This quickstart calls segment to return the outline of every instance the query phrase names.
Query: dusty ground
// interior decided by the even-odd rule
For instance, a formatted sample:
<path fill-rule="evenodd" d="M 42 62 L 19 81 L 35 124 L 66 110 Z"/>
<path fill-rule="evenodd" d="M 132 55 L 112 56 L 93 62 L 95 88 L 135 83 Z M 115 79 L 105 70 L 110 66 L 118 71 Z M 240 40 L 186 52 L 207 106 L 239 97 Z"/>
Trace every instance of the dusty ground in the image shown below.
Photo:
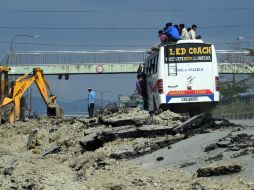
<path fill-rule="evenodd" d="M 95 133 L 106 132 L 112 130 L 112 126 L 107 121 L 102 119 L 103 123 L 96 120 L 79 119 L 53 119 L 43 118 L 23 122 L 17 122 L 12 126 L 8 124 L 2 125 L 0 129 L 0 189 L 86 189 L 90 190 L 105 189 L 115 190 L 134 189 L 191 189 L 195 190 L 208 189 L 254 189 L 254 184 L 253 179 L 246 178 L 244 171 L 239 173 L 222 177 L 197 177 L 195 170 L 185 170 L 189 166 L 180 167 L 180 165 L 170 165 L 169 161 L 172 150 L 180 150 L 173 147 L 184 141 L 181 134 L 156 135 L 148 138 L 144 137 L 130 138 L 118 138 L 106 141 L 92 150 L 84 150 L 80 143 L 80 139 Z M 153 125 L 164 125 L 168 127 L 176 126 L 183 122 L 181 117 L 172 113 L 165 113 L 155 117 Z M 145 124 L 150 118 L 149 114 L 142 112 L 134 111 L 136 126 L 128 126 L 137 128 Z M 135 155 L 131 154 L 127 159 L 121 159 L 113 158 L 111 154 L 121 152 L 131 149 L 136 151 Z M 123 112 L 110 115 L 110 119 L 116 117 L 123 118 L 125 113 L 130 118 L 131 114 Z M 190 154 L 190 159 L 186 158 L 179 158 L 179 163 L 183 161 L 192 161 L 196 157 Z M 206 144 L 215 143 L 225 135 L 223 135 Z M 185 137 L 185 140 L 191 139 L 195 142 L 195 135 L 190 137 Z M 200 154 L 202 161 L 200 165 L 206 164 L 204 157 Z M 36 131 L 33 136 L 31 134 L 32 129 Z M 155 149 L 147 151 L 151 146 Z M 248 156 L 252 154 L 250 145 L 250 151 Z M 125 123 L 121 119 L 121 124 Z M 206 147 L 202 146 L 202 151 Z M 165 151 L 170 150 L 170 154 Z M 182 149 L 186 148 L 183 144 Z M 173 140 L 177 142 L 172 144 Z M 140 114 L 140 118 L 136 117 Z M 195 165 L 199 167 L 199 163 Z"/>

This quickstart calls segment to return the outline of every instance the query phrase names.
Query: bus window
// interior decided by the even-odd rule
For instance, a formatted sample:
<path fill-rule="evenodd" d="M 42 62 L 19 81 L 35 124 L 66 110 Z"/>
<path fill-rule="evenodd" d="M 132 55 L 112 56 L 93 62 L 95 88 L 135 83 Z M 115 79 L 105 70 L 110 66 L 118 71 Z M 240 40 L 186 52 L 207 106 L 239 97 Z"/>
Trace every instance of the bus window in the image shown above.
<path fill-rule="evenodd" d="M 153 57 L 152 62 L 152 66 L 151 64 L 152 70 L 152 74 L 156 73 L 155 72 L 155 57 Z"/>
<path fill-rule="evenodd" d="M 147 61 L 146 63 L 145 61 L 144 70 L 145 74 L 148 74 L 148 66 L 149 66 Z"/>
<path fill-rule="evenodd" d="M 151 75 L 157 73 L 158 61 L 158 55 L 154 56 L 153 57 L 146 60 L 144 66 L 144 70 L 146 74 Z"/>
<path fill-rule="evenodd" d="M 148 74 L 152 74 L 152 60 L 149 60 L 148 64 L 149 62 L 148 67 Z"/>
<path fill-rule="evenodd" d="M 158 61 L 158 55 L 154 57 L 154 73 L 157 73 Z"/>
<path fill-rule="evenodd" d="M 158 56 L 159 55 L 155 56 L 155 62 L 154 60 L 155 64 L 155 73 L 157 73 L 158 61 Z"/>

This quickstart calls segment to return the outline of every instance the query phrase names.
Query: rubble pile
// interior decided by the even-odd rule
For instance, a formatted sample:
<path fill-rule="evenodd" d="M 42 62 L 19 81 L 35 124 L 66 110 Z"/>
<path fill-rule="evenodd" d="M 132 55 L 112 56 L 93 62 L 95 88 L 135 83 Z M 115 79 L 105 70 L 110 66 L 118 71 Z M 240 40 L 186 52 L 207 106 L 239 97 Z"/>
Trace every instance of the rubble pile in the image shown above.
<path fill-rule="evenodd" d="M 144 156 L 163 148 L 170 149 L 176 143 L 200 133 L 210 132 L 217 129 L 215 124 L 207 115 L 203 114 L 190 118 L 168 111 L 155 115 L 151 115 L 147 112 L 137 108 L 121 109 L 108 109 L 99 113 L 96 118 L 88 119 L 75 118 L 67 119 L 41 118 L 30 120 L 27 122 L 17 122 L 12 126 L 8 124 L 0 126 L 0 189 L 195 189 L 194 187 L 203 187 L 207 188 L 220 187 L 233 187 L 214 180 L 207 180 L 204 178 L 193 178 L 179 171 L 176 171 L 169 168 L 145 168 L 131 162 L 132 159 Z M 232 181 L 233 186 L 243 190 L 247 184 L 242 184 Z M 229 141 L 240 142 L 240 140 L 235 136 L 229 137 Z M 156 163 L 163 161 L 165 158 L 161 156 L 154 159 Z M 247 135 L 244 142 L 248 144 L 253 138 Z M 182 168 L 195 164 L 186 162 Z M 219 168 L 215 173 L 224 174 Z M 219 141 L 214 149 L 219 148 Z M 198 172 L 198 176 L 202 176 L 202 172 Z"/>
<path fill-rule="evenodd" d="M 231 131 L 229 134 L 224 137 L 220 139 L 215 143 L 209 145 L 203 150 L 206 152 L 211 152 L 218 149 L 222 152 L 224 152 L 228 154 L 230 153 L 230 157 L 233 158 L 235 158 L 246 155 L 250 155 L 254 153 L 254 135 L 241 132 L 234 134 Z M 223 155 L 221 152 L 221 157 L 223 157 Z"/>

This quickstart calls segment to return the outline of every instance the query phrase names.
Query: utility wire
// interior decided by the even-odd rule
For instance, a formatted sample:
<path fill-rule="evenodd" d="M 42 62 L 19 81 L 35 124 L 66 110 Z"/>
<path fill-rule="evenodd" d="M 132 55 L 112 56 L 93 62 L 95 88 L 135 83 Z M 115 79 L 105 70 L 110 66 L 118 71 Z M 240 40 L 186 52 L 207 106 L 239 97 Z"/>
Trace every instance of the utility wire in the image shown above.
<path fill-rule="evenodd" d="M 149 12 L 147 13 L 156 12 L 154 13 L 161 12 L 183 12 L 183 11 L 187 12 L 206 11 L 225 11 L 248 10 L 253 10 L 254 8 L 250 7 L 237 7 L 233 8 L 207 8 L 189 9 L 153 9 L 127 10 L 6 10 L 4 9 L 0 10 L 0 13 L 142 13 Z"/>
<path fill-rule="evenodd" d="M 19 42 L 15 42 L 12 44 L 23 45 L 30 45 L 47 46 L 64 46 L 81 47 L 146 47 L 151 45 L 152 44 L 148 45 L 100 45 L 84 44 L 70 44 L 54 43 L 31 43 L 23 42 L 25 43 Z M 11 42 L 0 41 L 0 44 L 11 44 Z"/>
<path fill-rule="evenodd" d="M 152 30 L 162 28 L 160 27 L 32 27 L 14 26 L 0 26 L 0 29 L 17 29 L 40 30 Z M 247 28 L 254 27 L 254 25 L 248 24 L 250 25 L 234 25 L 208 26 L 198 26 L 198 28 L 209 29 L 228 28 Z"/>
<path fill-rule="evenodd" d="M 59 46 L 76 47 L 146 47 L 151 46 L 151 44 L 137 45 L 117 45 L 119 44 L 113 45 L 103 45 L 85 44 L 72 44 L 54 43 L 31 43 L 23 42 L 25 43 L 19 42 L 15 42 L 12 44 L 23 45 L 28 45 L 45 46 Z M 233 45 L 237 43 L 238 42 L 222 42 L 216 43 L 217 42 L 213 43 L 218 45 L 220 44 L 224 44 Z M 11 42 L 1 41 L 0 40 L 0 44 L 11 44 Z M 254 44 L 254 40 L 253 42 L 241 42 L 241 44 Z"/>
<path fill-rule="evenodd" d="M 156 29 L 158 28 L 152 27 L 28 27 L 10 26 L 0 26 L 0 29 L 27 29 L 44 30 L 146 30 Z"/>

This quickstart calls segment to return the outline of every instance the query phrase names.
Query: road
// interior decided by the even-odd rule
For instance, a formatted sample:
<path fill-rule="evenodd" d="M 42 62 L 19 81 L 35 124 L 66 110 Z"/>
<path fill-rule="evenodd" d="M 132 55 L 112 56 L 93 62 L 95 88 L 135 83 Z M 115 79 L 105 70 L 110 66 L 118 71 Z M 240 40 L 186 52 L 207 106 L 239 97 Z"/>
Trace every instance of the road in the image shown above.
<path fill-rule="evenodd" d="M 230 120 L 230 122 L 237 124 L 250 126 L 254 126 L 254 119 L 248 119 L 246 120 Z"/>
<path fill-rule="evenodd" d="M 254 127 L 245 127 L 241 128 L 236 126 L 232 128 L 227 128 L 216 130 L 212 132 L 203 134 L 199 134 L 181 141 L 177 143 L 173 144 L 171 149 L 167 148 L 164 148 L 147 155 L 138 158 L 133 160 L 144 167 L 153 168 L 164 167 L 171 168 L 180 169 L 184 172 L 191 175 L 195 175 L 198 168 L 208 164 L 217 161 L 215 160 L 208 160 L 222 154 L 220 161 L 230 161 L 234 160 L 240 162 L 243 168 L 242 173 L 233 175 L 236 177 L 240 176 L 249 180 L 254 180 L 254 158 L 253 154 L 254 150 L 253 147 L 247 148 L 251 153 L 237 157 L 236 154 L 240 154 L 243 150 L 243 149 L 231 151 L 228 151 L 228 148 L 217 148 L 213 151 L 205 152 L 204 150 L 207 146 L 218 142 L 222 139 L 230 135 L 232 136 L 236 136 L 240 134 L 246 134 L 251 135 L 254 140 Z M 254 124 L 254 120 L 250 120 L 246 121 L 242 120 L 240 121 L 234 121 L 235 124 L 242 124 L 250 126 Z M 159 157 L 163 157 L 163 160 L 159 161 L 155 159 Z M 224 179 L 226 179 L 230 176 L 223 176 Z"/>

